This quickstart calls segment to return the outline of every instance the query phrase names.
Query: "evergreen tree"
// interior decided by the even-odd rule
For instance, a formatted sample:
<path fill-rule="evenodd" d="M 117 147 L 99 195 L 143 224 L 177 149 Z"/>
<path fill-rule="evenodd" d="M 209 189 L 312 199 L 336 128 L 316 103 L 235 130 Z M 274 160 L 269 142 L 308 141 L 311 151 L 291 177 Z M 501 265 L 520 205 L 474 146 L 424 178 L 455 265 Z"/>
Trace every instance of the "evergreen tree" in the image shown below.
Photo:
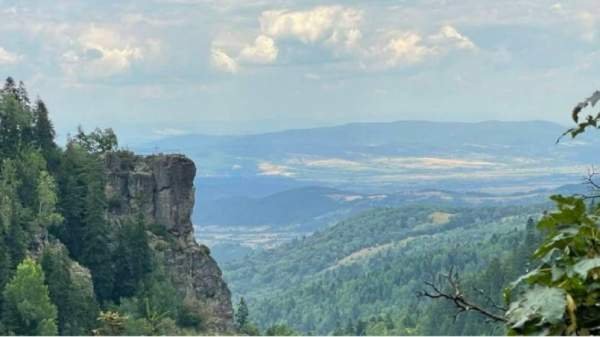
<path fill-rule="evenodd" d="M 24 133 L 30 129 L 31 121 L 31 114 L 22 106 L 14 95 L 8 95 L 4 93 L 1 95 L 0 106 L 0 155 L 4 158 L 15 158 L 19 150 L 24 144 L 25 138 Z"/>
<path fill-rule="evenodd" d="M 96 324 L 96 318 L 98 314 L 98 306 L 95 300 L 93 289 L 85 287 L 86 282 L 78 282 L 77 276 L 71 273 L 72 263 L 68 257 L 64 249 L 59 246 L 52 245 L 45 248 L 42 256 L 41 263 L 45 276 L 46 283 L 48 287 L 51 300 L 57 306 L 58 312 L 58 330 L 61 335 L 82 335 L 89 334 L 91 330 Z"/>
<path fill-rule="evenodd" d="M 117 150 L 118 146 L 118 140 L 113 130 L 109 128 L 105 129 L 101 129 L 97 128 L 93 131 L 88 134 L 87 135 L 80 126 L 77 134 L 72 141 L 77 143 L 83 148 L 90 153 L 95 153 L 99 154 L 103 153 Z"/>
<path fill-rule="evenodd" d="M 237 310 L 235 314 L 235 322 L 237 327 L 240 332 L 246 335 L 255 336 L 261 335 L 258 329 L 254 324 L 249 321 L 249 310 L 245 301 L 242 296 L 238 305 Z"/>
<path fill-rule="evenodd" d="M 86 200 L 84 218 L 85 225 L 83 235 L 81 239 L 84 244 L 81 257 L 81 262 L 91 270 L 96 295 L 101 302 L 112 299 L 112 295 L 114 282 L 114 270 L 113 265 L 110 233 L 107 221 L 104 217 L 104 211 L 106 206 L 103 180 L 98 181 L 90 180 Z"/>
<path fill-rule="evenodd" d="M 124 223 L 121 227 L 117 236 L 117 247 L 114 253 L 115 273 L 115 283 L 113 293 L 113 299 L 117 301 L 122 297 L 128 297 L 134 295 L 140 283 L 151 270 L 152 257 L 145 226 L 144 215 L 140 212 L 135 221 L 129 221 Z"/>
<path fill-rule="evenodd" d="M 85 204 L 87 189 L 85 177 L 85 162 L 87 154 L 79 147 L 75 144 L 69 143 L 61 161 L 59 179 L 59 207 L 64 218 L 63 224 L 51 229 L 53 233 L 67 246 L 72 257 L 79 261 L 83 250 L 82 238 L 85 225 L 84 218 Z"/>
<path fill-rule="evenodd" d="M 106 198 L 104 193 L 105 179 L 103 164 L 101 158 L 82 149 L 78 144 L 71 142 L 67 147 L 61 167 L 61 175 L 59 179 L 61 194 L 60 206 L 65 220 L 63 225 L 55 228 L 53 232 L 65 243 L 73 258 L 89 268 L 92 273 L 94 287 L 98 300 L 102 302 L 113 298 L 114 271 L 112 258 L 114 249 L 111 244 L 111 239 L 109 225 L 104 215 L 107 207 Z"/>
<path fill-rule="evenodd" d="M 58 331 L 56 323 L 57 315 L 57 311 L 56 306 L 50 301 L 48 288 L 44 283 L 44 275 L 40 266 L 33 259 L 27 258 L 18 266 L 15 275 L 6 286 L 4 293 L 4 298 L 3 323 L 9 334 L 28 335 L 56 335 Z"/>
<path fill-rule="evenodd" d="M 4 262 L 10 262 L 10 268 L 14 269 L 19 262 L 25 257 L 28 236 L 24 228 L 27 228 L 26 209 L 24 209 L 19 199 L 19 190 L 21 189 L 22 183 L 18 176 L 17 166 L 15 164 L 15 160 L 9 159 L 4 159 L 0 172 L 0 217 L 4 243 L 4 251 L 7 256 Z M 5 282 L 7 276 L 4 276 Z"/>
<path fill-rule="evenodd" d="M 243 297 L 241 297 L 235 315 L 235 322 L 238 328 L 241 329 L 248 323 L 249 311 L 246 303 Z"/>
<path fill-rule="evenodd" d="M 24 84 L 22 81 L 19 81 L 19 85 L 16 89 L 16 96 L 19 102 L 24 105 L 24 106 L 29 107 L 30 103 L 31 103 L 29 98 L 28 93 Z"/>
<path fill-rule="evenodd" d="M 4 86 L 2 90 L 3 93 L 6 94 L 10 95 L 17 96 L 17 86 L 15 80 L 11 77 L 10 76 L 6 78 Z"/>
<path fill-rule="evenodd" d="M 33 131 L 33 136 L 35 143 L 40 149 L 47 162 L 50 169 L 54 170 L 58 164 L 58 149 L 54 141 L 55 135 L 55 130 L 49 118 L 49 114 L 45 103 L 39 98 L 35 103 L 35 107 L 33 110 L 33 118 L 34 122 Z"/>

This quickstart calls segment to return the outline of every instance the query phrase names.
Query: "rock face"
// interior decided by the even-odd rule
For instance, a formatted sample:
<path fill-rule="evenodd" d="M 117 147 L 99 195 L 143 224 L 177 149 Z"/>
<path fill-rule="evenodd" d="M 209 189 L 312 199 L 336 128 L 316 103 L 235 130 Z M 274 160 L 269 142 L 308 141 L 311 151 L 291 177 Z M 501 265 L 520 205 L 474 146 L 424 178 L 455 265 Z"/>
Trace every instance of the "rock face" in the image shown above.
<path fill-rule="evenodd" d="M 167 155 L 139 156 L 126 152 L 107 154 L 106 161 L 107 179 L 106 192 L 109 209 L 109 218 L 114 225 L 118 226 L 121 221 L 136 214 L 143 213 L 147 222 L 160 231 L 164 231 L 164 235 L 152 234 L 151 246 L 164 258 L 166 269 L 170 274 L 177 289 L 186 299 L 199 303 L 209 330 L 225 332 L 232 329 L 233 312 L 230 292 L 215 261 L 210 256 L 209 248 L 195 242 L 191 217 L 194 201 L 194 190 L 193 181 L 197 170 L 192 160 L 182 155 Z"/>

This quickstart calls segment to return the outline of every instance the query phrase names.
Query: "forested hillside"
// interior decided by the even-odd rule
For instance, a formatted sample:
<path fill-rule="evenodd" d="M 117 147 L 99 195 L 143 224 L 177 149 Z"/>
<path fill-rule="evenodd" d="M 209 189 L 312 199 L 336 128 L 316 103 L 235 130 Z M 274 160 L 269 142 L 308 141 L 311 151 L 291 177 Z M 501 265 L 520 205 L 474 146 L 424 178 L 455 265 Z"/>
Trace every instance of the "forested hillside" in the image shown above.
<path fill-rule="evenodd" d="M 414 207 L 374 209 L 347 220 L 304 239 L 298 240 L 269 251 L 256 253 L 238 262 L 224 264 L 224 272 L 234 294 L 244 296 L 249 304 L 252 319 L 262 327 L 281 322 L 305 333 L 374 335 L 435 334 L 475 334 L 504 333 L 503 326 L 489 323 L 474 314 L 462 315 L 454 323 L 453 306 L 416 297 L 416 292 L 423 287 L 423 281 L 436 278 L 438 273 L 453 267 L 459 272 L 469 290 L 476 286 L 502 303 L 501 293 L 503 288 L 525 271 L 529 256 L 539 240 L 534 228 L 534 219 L 539 217 L 543 208 L 534 206 L 527 207 L 449 208 Z M 475 296 L 482 297 L 479 293 L 472 291 Z"/>
<path fill-rule="evenodd" d="M 170 220 L 151 222 L 146 213 L 161 214 L 153 209 L 148 209 L 141 199 L 138 204 L 118 198 L 119 194 L 109 199 L 106 190 L 115 175 L 106 168 L 107 158 L 129 158 L 130 164 L 140 159 L 128 152 L 118 150 L 117 138 L 110 129 L 85 133 L 81 130 L 61 149 L 54 141 L 55 133 L 43 100 L 31 101 L 23 84 L 8 78 L 0 94 L 0 335 L 43 335 L 194 334 L 231 328 L 231 316 L 216 317 L 212 307 L 199 296 L 183 296 L 181 280 L 172 276 L 167 260 L 180 256 L 170 248 L 176 244 L 183 253 L 192 254 L 197 261 L 202 261 L 204 270 L 197 273 L 214 273 L 214 289 L 204 287 L 202 291 L 214 291 L 213 296 L 220 299 L 219 272 L 211 270 L 217 267 L 201 248 L 176 242 L 187 238 L 177 230 L 192 231 L 189 215 L 192 205 L 164 204 L 179 216 L 176 229 L 167 227 Z M 191 191 L 195 168 L 191 162 L 192 173 L 188 180 L 189 186 L 176 186 L 161 189 L 162 202 L 168 203 L 176 188 Z M 156 166 L 170 157 L 152 157 L 147 161 Z M 162 169 L 160 178 L 168 182 L 172 174 Z M 128 206 L 127 211 L 116 212 L 116 206 Z M 228 297 L 222 305 L 227 310 Z M 146 179 L 146 184 L 154 184 L 153 180 Z M 145 177 L 154 177 L 138 170 Z"/>

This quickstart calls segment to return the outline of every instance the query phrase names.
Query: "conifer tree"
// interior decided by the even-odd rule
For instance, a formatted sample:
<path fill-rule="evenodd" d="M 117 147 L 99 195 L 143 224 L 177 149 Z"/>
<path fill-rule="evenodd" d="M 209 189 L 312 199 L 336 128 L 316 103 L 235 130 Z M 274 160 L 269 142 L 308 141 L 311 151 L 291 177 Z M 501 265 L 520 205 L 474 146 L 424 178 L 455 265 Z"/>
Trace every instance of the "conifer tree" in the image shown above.
<path fill-rule="evenodd" d="M 58 333 L 56 324 L 57 314 L 56 306 L 50 301 L 48 288 L 44 283 L 44 275 L 40 266 L 33 259 L 27 258 L 17 266 L 16 275 L 10 280 L 4 291 L 4 300 L 3 323 L 9 334 L 26 335 L 55 335 Z"/>
<path fill-rule="evenodd" d="M 3 93 L 15 96 L 17 96 L 17 88 L 15 80 L 10 76 L 6 78 L 5 83 L 3 89 L 2 88 Z"/>
<path fill-rule="evenodd" d="M 115 282 L 113 298 L 117 301 L 122 297 L 128 297 L 134 295 L 140 283 L 143 279 L 151 270 L 152 258 L 147 236 L 143 214 L 139 213 L 136 220 L 127 222 L 122 225 L 117 236 L 117 247 L 114 254 L 115 270 Z"/>
<path fill-rule="evenodd" d="M 89 334 L 91 330 L 96 324 L 96 318 L 98 314 L 98 306 L 91 288 L 87 289 L 72 275 L 70 268 L 72 268 L 71 263 L 65 250 L 59 246 L 52 245 L 45 248 L 42 256 L 41 263 L 45 276 L 46 284 L 48 285 L 50 297 L 53 303 L 57 306 L 58 312 L 58 330 L 61 335 L 82 335 Z"/>
<path fill-rule="evenodd" d="M 53 168 L 57 163 L 57 147 L 54 141 L 55 135 L 55 130 L 49 118 L 49 114 L 46 105 L 41 99 L 37 99 L 35 103 L 35 107 L 33 110 L 33 118 L 34 122 L 33 131 L 33 137 L 37 146 L 39 147 L 43 155 L 46 159 L 50 167 Z"/>
<path fill-rule="evenodd" d="M 19 102 L 24 105 L 24 106 L 29 107 L 30 103 L 30 99 L 29 98 L 28 93 L 24 84 L 22 81 L 19 81 L 19 85 L 16 89 L 16 96 Z"/>
<path fill-rule="evenodd" d="M 235 321 L 239 329 L 242 329 L 248 322 L 249 311 L 246 303 L 243 297 L 241 297 L 238 306 L 237 310 L 235 314 Z"/>
<path fill-rule="evenodd" d="M 112 298 L 114 275 L 112 256 L 113 249 L 108 224 L 104 216 L 107 204 L 104 192 L 105 180 L 102 161 L 97 155 L 88 153 L 76 143 L 70 142 L 67 146 L 62 164 L 59 182 L 61 193 L 60 207 L 65 220 L 63 225 L 56 228 L 55 232 L 67 246 L 73 258 L 91 270 L 93 279 L 95 291 L 99 301 L 104 301 Z"/>

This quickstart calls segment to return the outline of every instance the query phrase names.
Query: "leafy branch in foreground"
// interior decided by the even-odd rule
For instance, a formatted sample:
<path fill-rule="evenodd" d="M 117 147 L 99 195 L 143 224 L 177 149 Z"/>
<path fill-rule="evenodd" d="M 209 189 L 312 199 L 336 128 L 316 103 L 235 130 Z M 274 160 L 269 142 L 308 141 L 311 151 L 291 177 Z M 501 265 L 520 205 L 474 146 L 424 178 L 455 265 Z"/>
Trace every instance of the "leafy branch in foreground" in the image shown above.
<path fill-rule="evenodd" d="M 441 274 L 437 283 L 425 282 L 428 290 L 420 291 L 418 295 L 434 299 L 444 299 L 453 303 L 457 309 L 457 315 L 463 312 L 476 312 L 491 320 L 505 323 L 510 335 L 567 335 L 596 334 L 600 332 L 600 205 L 588 210 L 583 198 L 574 196 L 568 197 L 557 195 L 550 198 L 557 204 L 557 210 L 546 214 L 538 223 L 538 228 L 547 234 L 545 240 L 535 252 L 533 257 L 539 264 L 536 268 L 511 284 L 504 292 L 504 298 L 509 307 L 505 308 L 488 301 L 489 309 L 468 298 L 459 283 L 457 273 L 450 270 L 449 274 Z M 483 291 L 479 291 L 480 295 L 484 295 Z"/>
<path fill-rule="evenodd" d="M 579 118 L 582 110 L 590 106 L 594 108 L 600 99 L 600 91 L 595 91 L 592 95 L 576 105 L 572 111 L 572 119 L 577 125 L 567 130 L 557 139 L 557 143 L 565 136 L 570 134 L 573 139 L 578 135 L 586 131 L 587 128 L 589 127 L 600 128 L 600 111 L 596 114 L 591 113 L 587 115 L 583 118 Z M 582 122 L 578 121 L 582 120 Z"/>
<path fill-rule="evenodd" d="M 475 311 L 491 319 L 504 322 L 510 335 L 587 335 L 600 333 L 600 205 L 586 206 L 585 200 L 599 197 L 600 185 L 595 179 L 598 174 L 593 168 L 588 174 L 585 183 L 592 189 L 592 194 L 569 196 L 555 195 L 550 198 L 556 203 L 556 210 L 545 214 L 536 226 L 546 234 L 544 241 L 533 254 L 533 259 L 538 262 L 538 267 L 513 282 L 504 292 L 504 300 L 510 305 L 503 315 L 493 313 L 467 299 L 461 290 L 455 276 L 452 271 L 444 277 L 452 292 L 445 292 L 438 286 L 430 282 L 424 283 L 433 290 L 419 293 L 430 298 L 440 298 L 452 301 L 458 309 L 458 313 L 468 311 Z M 572 120 L 578 124 L 561 135 L 557 142 L 564 136 L 570 134 L 573 138 L 582 133 L 589 127 L 599 128 L 600 113 L 587 115 L 584 121 L 579 123 L 581 110 L 589 106 L 594 107 L 600 100 L 600 91 L 596 91 L 588 98 L 576 106 L 572 112 Z"/>
<path fill-rule="evenodd" d="M 506 315 L 511 333 L 520 334 L 600 334 L 600 258 L 600 206 L 589 210 L 581 197 L 566 197 L 558 195 L 550 197 L 557 205 L 557 211 L 546 214 L 538 224 L 538 228 L 548 232 L 545 240 L 534 254 L 534 258 L 540 261 L 540 265 L 534 270 L 518 279 L 505 292 L 506 301 L 511 301 L 513 291 L 521 286 L 526 288 L 518 300 L 512 302 Z"/>

